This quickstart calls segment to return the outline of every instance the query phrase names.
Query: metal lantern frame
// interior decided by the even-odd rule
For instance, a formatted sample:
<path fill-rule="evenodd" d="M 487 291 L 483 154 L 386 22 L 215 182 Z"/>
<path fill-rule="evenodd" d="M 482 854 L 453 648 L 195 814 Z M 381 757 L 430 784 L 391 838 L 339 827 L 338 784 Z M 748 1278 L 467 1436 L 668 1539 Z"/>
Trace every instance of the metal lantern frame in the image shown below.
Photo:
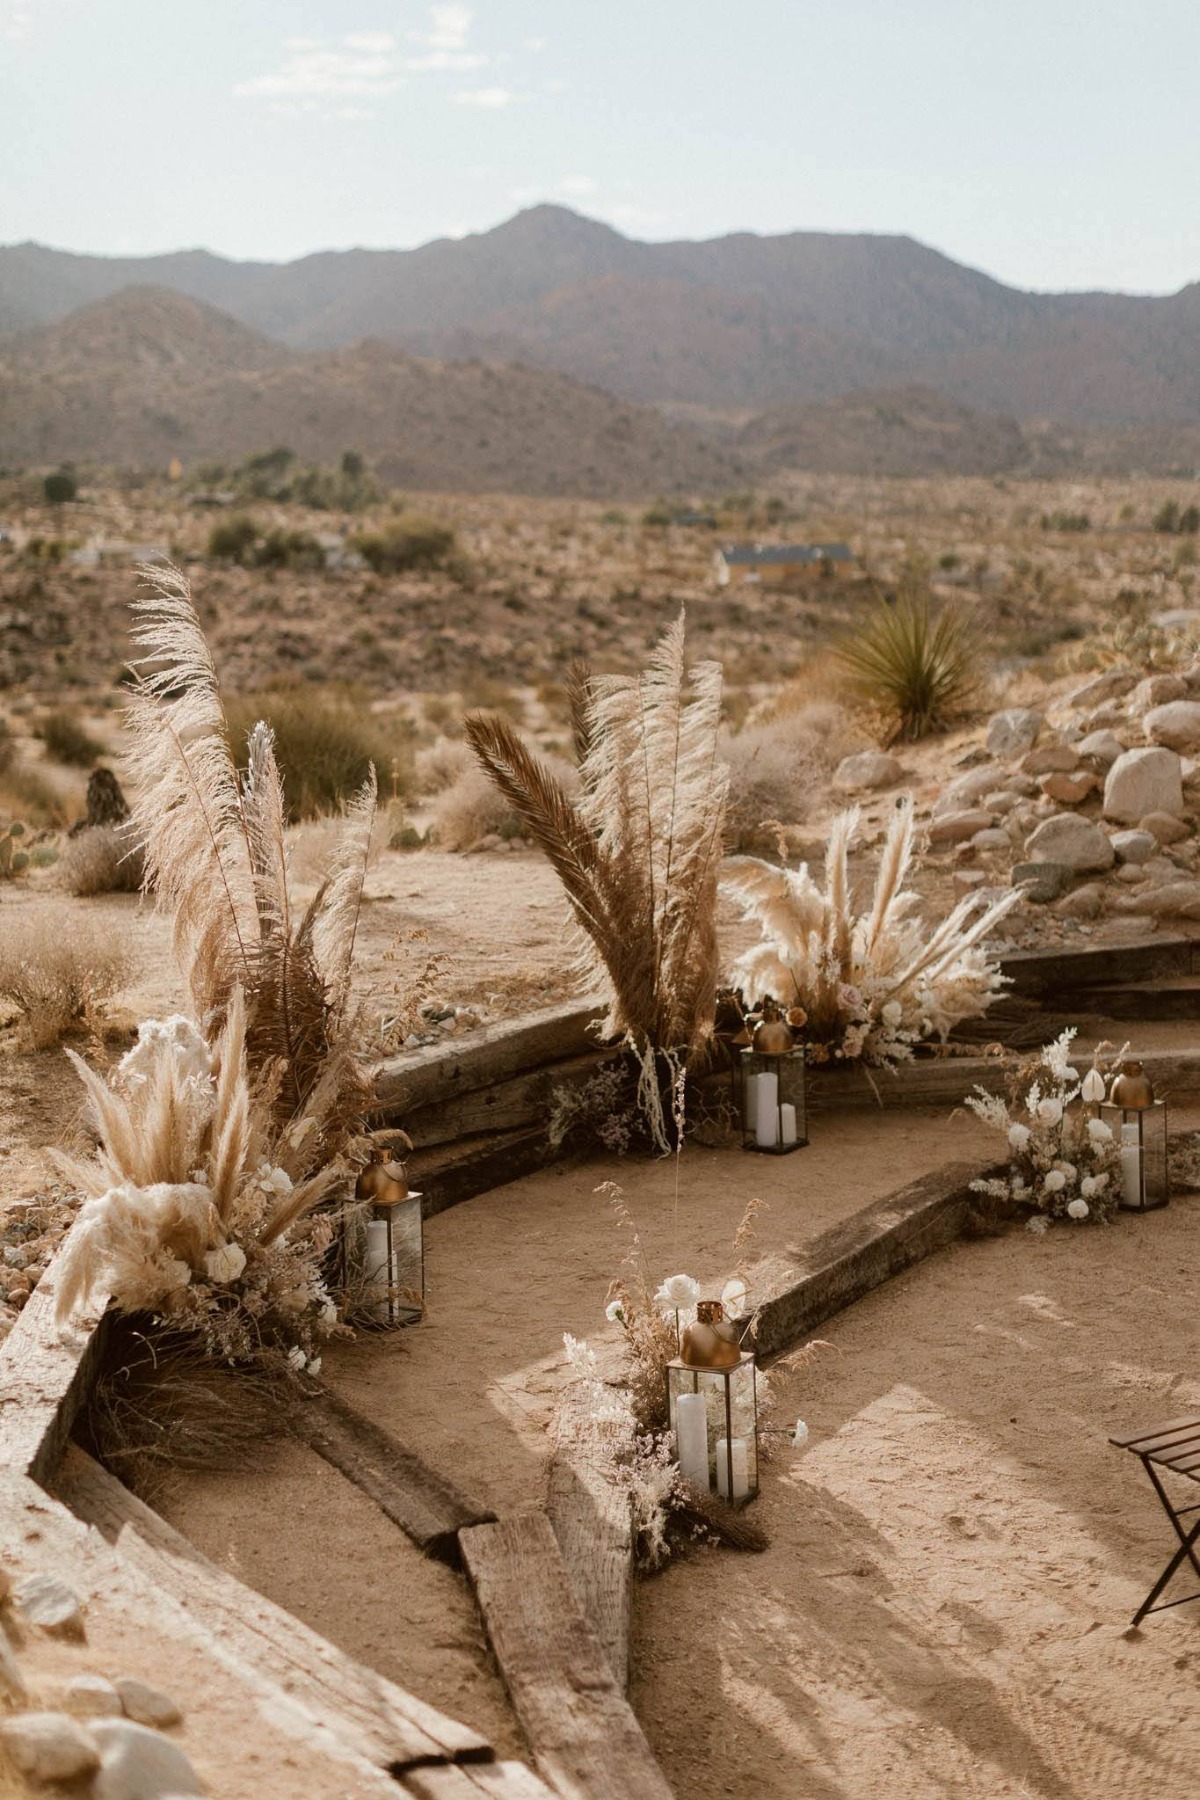
<path fill-rule="evenodd" d="M 1100 1115 L 1113 1129 L 1119 1152 L 1136 1146 L 1123 1143 L 1123 1128 L 1137 1127 L 1136 1147 L 1138 1156 L 1138 1197 L 1136 1201 L 1128 1199 L 1125 1186 L 1123 1161 L 1119 1166 L 1117 1178 L 1120 1184 L 1120 1207 L 1126 1211 L 1145 1212 L 1167 1206 L 1170 1196 L 1168 1145 L 1168 1117 L 1166 1104 L 1159 1099 L 1147 1107 L 1135 1108 L 1108 1102 L 1100 1105 Z"/>
<path fill-rule="evenodd" d="M 392 1329 L 420 1322 L 425 1310 L 424 1244 L 422 1194 L 412 1192 L 394 1202 L 372 1202 L 364 1211 L 354 1213 L 343 1227 L 342 1273 L 344 1286 L 348 1294 L 361 1284 L 362 1292 L 351 1314 L 356 1327 Z M 384 1223 L 383 1257 L 373 1257 L 369 1248 L 368 1223 Z"/>
<path fill-rule="evenodd" d="M 806 1094 L 806 1051 L 803 1042 L 780 1054 L 765 1054 L 748 1047 L 740 1051 L 742 1144 L 744 1150 L 777 1155 L 788 1154 L 808 1145 Z M 750 1098 L 753 1092 L 756 1103 L 759 1089 L 750 1087 L 764 1074 L 773 1074 L 776 1080 L 775 1123 L 773 1142 L 762 1142 L 757 1104 L 751 1107 Z M 795 1113 L 795 1141 L 784 1142 L 784 1106 L 793 1106 Z"/>
<path fill-rule="evenodd" d="M 676 1432 L 676 1405 L 681 1395 L 704 1394 L 706 1401 L 707 1492 L 714 1493 L 735 1508 L 740 1508 L 756 1497 L 759 1491 L 756 1359 L 752 1352 L 742 1351 L 735 1365 L 722 1369 L 694 1367 L 678 1356 L 666 1364 L 668 1416 L 672 1433 Z M 743 1495 L 736 1493 L 734 1445 L 745 1442 L 747 1490 Z M 725 1447 L 723 1458 L 719 1453 L 722 1442 Z"/>

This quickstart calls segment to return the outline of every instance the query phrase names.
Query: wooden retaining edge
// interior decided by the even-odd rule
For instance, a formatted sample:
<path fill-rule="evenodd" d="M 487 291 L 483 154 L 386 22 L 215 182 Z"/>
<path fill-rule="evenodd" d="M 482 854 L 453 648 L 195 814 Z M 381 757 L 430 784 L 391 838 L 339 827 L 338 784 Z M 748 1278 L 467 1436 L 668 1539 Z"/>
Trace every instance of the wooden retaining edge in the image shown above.
<path fill-rule="evenodd" d="M 445 1042 L 389 1058 L 375 1068 L 374 1087 L 377 1110 L 384 1116 L 413 1113 L 424 1107 L 444 1104 L 470 1092 L 553 1062 L 565 1061 L 597 1047 L 589 1028 L 603 1017 L 605 1009 L 595 1000 L 573 1002 L 540 1011 L 516 1021 L 503 1021 Z"/>
<path fill-rule="evenodd" d="M 628 1690 L 634 1578 L 634 1549 L 630 1498 L 600 1471 L 556 1453 L 548 1467 L 546 1510 L 579 1605 L 595 1631 L 621 1692 Z"/>
<path fill-rule="evenodd" d="M 580 1608 L 547 1514 L 533 1512 L 461 1532 L 463 1553 L 495 1655 L 539 1773 L 564 1800 L 668 1800 L 672 1793 L 612 1670 L 598 1636 Z"/>
<path fill-rule="evenodd" d="M 885 1070 L 871 1070 L 870 1079 L 862 1068 L 814 1069 L 807 1072 L 806 1097 L 810 1113 L 878 1106 L 955 1106 L 978 1086 L 994 1094 L 1005 1090 L 1009 1077 L 1004 1062 L 1000 1058 L 936 1056 L 901 1064 L 894 1075 Z M 1183 1051 L 1157 1050 L 1143 1052 L 1140 1059 L 1157 1093 L 1165 1099 L 1179 1101 L 1200 1099 L 1200 1049 Z M 1091 1065 L 1091 1057 L 1082 1053 L 1071 1058 L 1072 1065 L 1081 1076 Z"/>
<path fill-rule="evenodd" d="M 55 1295 L 66 1247 L 63 1243 L 0 1347 L 0 1467 L 12 1469 L 40 1483 L 50 1475 L 67 1443 L 75 1418 L 87 1401 L 102 1360 L 107 1331 L 106 1312 L 84 1329 L 74 1324 L 60 1331 L 54 1320 Z"/>
<path fill-rule="evenodd" d="M 1200 940 L 1180 937 L 1150 937 L 1139 943 L 1103 945 L 1076 950 L 1014 952 L 1000 960 L 1002 971 L 1011 981 L 1007 993 L 1040 1001 L 1055 1000 L 1072 1003 L 1081 997 L 1080 990 L 1120 981 L 1153 979 L 1200 972 Z"/>

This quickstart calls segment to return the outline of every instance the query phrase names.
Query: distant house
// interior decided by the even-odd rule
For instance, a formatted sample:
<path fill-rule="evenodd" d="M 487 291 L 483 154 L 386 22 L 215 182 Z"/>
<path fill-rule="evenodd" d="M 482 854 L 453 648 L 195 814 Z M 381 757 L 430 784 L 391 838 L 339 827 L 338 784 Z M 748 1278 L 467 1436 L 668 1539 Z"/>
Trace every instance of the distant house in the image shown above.
<path fill-rule="evenodd" d="M 782 545 L 730 544 L 721 547 L 716 554 L 716 577 L 719 587 L 741 582 L 786 587 L 797 579 L 817 575 L 834 575 L 847 568 L 854 560 L 849 546 L 843 542 Z"/>

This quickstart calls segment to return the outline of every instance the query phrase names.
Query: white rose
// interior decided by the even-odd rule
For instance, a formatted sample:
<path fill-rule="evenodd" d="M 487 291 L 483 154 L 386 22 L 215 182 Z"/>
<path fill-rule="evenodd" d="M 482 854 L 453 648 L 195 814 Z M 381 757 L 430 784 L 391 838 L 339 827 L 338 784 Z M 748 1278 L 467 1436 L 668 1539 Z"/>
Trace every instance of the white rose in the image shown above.
<path fill-rule="evenodd" d="M 655 1296 L 657 1302 L 666 1310 L 682 1310 L 694 1305 L 699 1297 L 699 1284 L 695 1279 L 685 1274 L 678 1274 L 665 1280 Z"/>
<path fill-rule="evenodd" d="M 287 1360 L 292 1367 L 298 1371 L 304 1370 L 307 1360 L 305 1353 L 299 1346 L 294 1346 L 289 1350 Z"/>
<path fill-rule="evenodd" d="M 1087 1128 L 1088 1136 L 1094 1144 L 1104 1144 L 1111 1143 L 1113 1139 L 1113 1133 L 1111 1127 L 1106 1121 L 1099 1119 L 1088 1120 Z"/>
<path fill-rule="evenodd" d="M 314 1377 L 319 1374 L 322 1364 L 322 1357 L 319 1355 L 310 1359 L 308 1363 L 308 1372 Z"/>
<path fill-rule="evenodd" d="M 228 1243 L 206 1253 L 205 1266 L 209 1279 L 216 1283 L 227 1283 L 237 1280 L 244 1271 L 246 1264 L 246 1256 L 242 1248 L 235 1243 Z"/>
<path fill-rule="evenodd" d="M 1080 1183 L 1080 1190 L 1085 1199 L 1091 1199 L 1098 1191 L 1097 1178 L 1090 1176 L 1085 1176 Z"/>
<path fill-rule="evenodd" d="M 1045 1175 L 1043 1184 L 1045 1192 L 1052 1193 L 1058 1193 L 1064 1190 L 1068 1181 L 1066 1177 L 1060 1170 L 1052 1170 Z"/>
<path fill-rule="evenodd" d="M 1029 1128 L 1016 1122 L 1008 1129 L 1008 1142 L 1013 1149 L 1019 1151 L 1023 1150 L 1028 1146 L 1031 1134 Z"/>
<path fill-rule="evenodd" d="M 1063 1107 L 1061 1101 L 1053 1097 L 1049 1097 L 1040 1101 L 1037 1108 L 1037 1115 L 1040 1122 L 1052 1126 L 1058 1124 L 1063 1116 Z"/>
<path fill-rule="evenodd" d="M 1074 1182 L 1078 1172 L 1076 1165 L 1064 1160 L 1055 1165 L 1058 1170 L 1064 1174 L 1068 1182 Z"/>
<path fill-rule="evenodd" d="M 616 1298 L 610 1301 L 605 1308 L 605 1317 L 610 1322 L 624 1323 L 623 1305 L 620 1299 Z"/>
<path fill-rule="evenodd" d="M 885 1004 L 881 1012 L 881 1017 L 884 1023 L 894 1029 L 900 1025 L 903 1015 L 902 1005 L 895 999 Z"/>
<path fill-rule="evenodd" d="M 1087 1201 L 1077 1197 L 1069 1203 L 1066 1210 L 1068 1214 L 1073 1220 L 1081 1221 L 1087 1218 L 1090 1210 Z"/>

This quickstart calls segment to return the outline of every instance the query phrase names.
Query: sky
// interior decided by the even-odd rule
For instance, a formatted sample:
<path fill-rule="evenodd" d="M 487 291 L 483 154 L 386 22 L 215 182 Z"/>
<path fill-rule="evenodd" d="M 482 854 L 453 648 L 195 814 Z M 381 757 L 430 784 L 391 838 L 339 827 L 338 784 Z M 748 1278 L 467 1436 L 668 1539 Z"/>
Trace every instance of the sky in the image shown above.
<path fill-rule="evenodd" d="M 1200 8 L 1186 0 L 676 0 L 486 0 L 432 5 L 376 0 L 0 0 L 0 243 L 34 240 L 92 254 L 145 254 L 200 245 L 233 257 L 276 261 L 331 247 L 401 247 L 486 229 L 536 201 L 557 201 L 644 239 L 712 237 L 734 230 L 904 233 L 1020 288 L 1168 292 L 1200 277 L 1200 110 L 1195 97 Z"/>

